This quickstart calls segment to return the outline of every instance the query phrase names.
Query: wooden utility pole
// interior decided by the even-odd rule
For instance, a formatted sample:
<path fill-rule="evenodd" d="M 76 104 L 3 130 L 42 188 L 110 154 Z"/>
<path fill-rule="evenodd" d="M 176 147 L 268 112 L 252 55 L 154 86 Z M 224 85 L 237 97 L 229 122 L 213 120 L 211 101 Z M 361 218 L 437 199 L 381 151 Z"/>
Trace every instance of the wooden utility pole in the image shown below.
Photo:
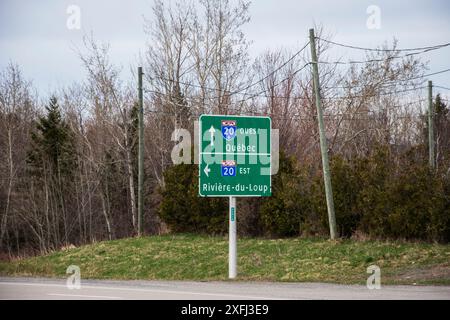
<path fill-rule="evenodd" d="M 138 67 L 138 86 L 139 104 L 138 123 L 139 127 L 138 136 L 139 141 L 138 142 L 138 236 L 143 236 L 143 196 L 144 160 L 144 137 L 143 114 L 143 89 L 142 80 L 143 76 L 142 67 Z"/>
<path fill-rule="evenodd" d="M 434 149 L 435 144 L 434 137 L 434 115 L 435 113 L 433 104 L 432 89 L 432 81 L 428 81 L 428 129 L 429 151 L 429 164 L 431 168 L 435 168 L 435 153 Z"/>
<path fill-rule="evenodd" d="M 313 76 L 314 90 L 316 103 L 320 141 L 320 147 L 322 160 L 325 190 L 329 223 L 330 233 L 330 238 L 334 239 L 337 237 L 334 205 L 329 164 L 327 143 L 326 139 L 323 116 L 320 92 L 319 74 L 318 67 L 318 62 L 315 43 L 314 29 L 310 29 L 309 32 L 311 53 L 313 72 Z"/>

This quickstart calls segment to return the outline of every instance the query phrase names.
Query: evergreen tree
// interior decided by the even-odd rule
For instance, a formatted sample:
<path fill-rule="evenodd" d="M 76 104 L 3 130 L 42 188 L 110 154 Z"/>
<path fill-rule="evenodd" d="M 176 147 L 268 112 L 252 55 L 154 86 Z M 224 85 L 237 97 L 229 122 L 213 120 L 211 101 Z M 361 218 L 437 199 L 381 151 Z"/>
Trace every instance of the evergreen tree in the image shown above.
<path fill-rule="evenodd" d="M 45 117 L 40 117 L 36 125 L 36 129 L 32 134 L 33 148 L 28 155 L 28 161 L 35 170 L 42 169 L 44 162 L 50 164 L 51 172 L 56 175 L 67 175 L 71 173 L 75 165 L 73 140 L 68 127 L 62 117 L 58 103 L 57 98 L 53 96 L 50 100 L 49 104 L 46 108 L 47 113 Z"/>
<path fill-rule="evenodd" d="M 176 82 L 173 88 L 172 93 L 170 99 L 175 111 L 176 116 L 176 120 L 178 127 L 183 128 L 187 128 L 189 123 L 187 122 L 190 117 L 190 111 L 187 102 L 178 82 Z"/>
<path fill-rule="evenodd" d="M 45 221 L 48 237 L 45 246 L 49 248 L 54 248 L 77 241 L 77 236 L 71 226 L 76 217 L 70 213 L 75 208 L 77 199 L 73 196 L 74 192 L 74 175 L 76 163 L 74 144 L 70 129 L 62 117 L 56 97 L 52 97 L 46 109 L 46 115 L 39 118 L 34 129 L 31 134 L 31 149 L 28 153 L 27 160 L 32 178 L 31 182 L 33 193 L 33 201 L 38 203 L 37 208 L 40 224 Z M 44 202 L 48 205 L 38 205 Z"/>

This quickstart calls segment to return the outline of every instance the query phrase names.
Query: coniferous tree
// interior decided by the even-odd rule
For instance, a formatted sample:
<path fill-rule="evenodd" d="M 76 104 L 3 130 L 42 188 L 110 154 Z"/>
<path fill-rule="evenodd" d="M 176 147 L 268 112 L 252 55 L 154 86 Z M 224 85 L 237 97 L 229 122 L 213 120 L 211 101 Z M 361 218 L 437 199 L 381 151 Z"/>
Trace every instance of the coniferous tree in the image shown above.
<path fill-rule="evenodd" d="M 73 140 L 68 127 L 62 117 L 58 103 L 57 98 L 52 96 L 48 106 L 46 106 L 47 116 L 40 117 L 36 125 L 37 130 L 32 133 L 33 148 L 29 154 L 28 161 L 35 169 L 42 168 L 44 160 L 50 164 L 52 173 L 56 175 L 68 175 L 73 169 L 75 163 L 74 156 Z"/>
<path fill-rule="evenodd" d="M 35 129 L 31 134 L 32 148 L 28 153 L 27 161 L 32 179 L 30 184 L 32 192 L 32 200 L 35 204 L 36 212 L 35 223 L 42 224 L 46 226 L 40 237 L 44 245 L 40 245 L 42 249 L 51 249 L 77 241 L 78 237 L 71 226 L 76 218 L 71 212 L 77 200 L 74 196 L 74 175 L 76 162 L 73 139 L 70 129 L 62 117 L 56 97 L 52 97 L 46 109 L 46 115 L 38 119 Z"/>

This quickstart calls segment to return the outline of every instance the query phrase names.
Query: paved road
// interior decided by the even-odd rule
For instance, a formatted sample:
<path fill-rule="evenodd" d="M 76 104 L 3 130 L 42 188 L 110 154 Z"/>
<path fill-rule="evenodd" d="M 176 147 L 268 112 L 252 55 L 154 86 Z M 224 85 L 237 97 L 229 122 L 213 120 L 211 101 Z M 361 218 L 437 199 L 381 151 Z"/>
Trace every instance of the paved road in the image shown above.
<path fill-rule="evenodd" d="M 188 299 L 214 300 L 218 299 L 222 300 L 285 299 L 414 299 L 418 300 L 435 299 L 445 299 L 450 300 L 450 286 L 383 286 L 378 290 L 370 290 L 363 286 L 353 286 L 313 283 L 280 283 L 258 282 L 216 282 L 162 281 L 115 281 L 93 280 L 82 280 L 80 289 L 68 289 L 64 280 L 58 279 L 30 278 L 0 278 L 0 299 L 100 299 L 104 300 L 117 299 L 183 300 Z"/>

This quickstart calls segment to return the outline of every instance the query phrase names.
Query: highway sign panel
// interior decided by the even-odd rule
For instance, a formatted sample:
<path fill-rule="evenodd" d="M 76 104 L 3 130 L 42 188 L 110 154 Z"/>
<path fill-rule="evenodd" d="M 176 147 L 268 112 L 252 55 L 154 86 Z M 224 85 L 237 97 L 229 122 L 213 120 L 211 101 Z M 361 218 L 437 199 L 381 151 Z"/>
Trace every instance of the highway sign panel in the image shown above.
<path fill-rule="evenodd" d="M 227 196 L 271 196 L 271 118 L 265 117 L 214 115 L 201 115 L 199 119 L 199 195 L 212 197 Z"/>

